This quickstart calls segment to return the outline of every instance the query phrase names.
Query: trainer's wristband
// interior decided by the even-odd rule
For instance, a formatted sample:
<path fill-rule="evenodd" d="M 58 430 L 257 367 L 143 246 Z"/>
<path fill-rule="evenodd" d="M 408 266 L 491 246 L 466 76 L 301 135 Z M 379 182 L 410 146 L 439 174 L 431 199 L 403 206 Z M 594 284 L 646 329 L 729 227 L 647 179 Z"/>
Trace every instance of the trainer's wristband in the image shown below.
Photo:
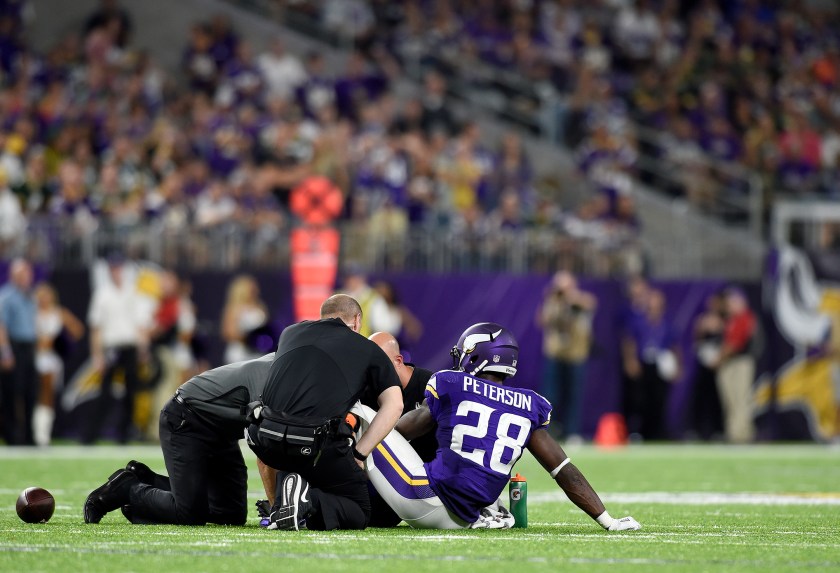
<path fill-rule="evenodd" d="M 615 519 L 611 517 L 607 511 L 605 511 L 595 519 L 605 530 L 609 530 L 610 526 L 614 523 Z"/>
<path fill-rule="evenodd" d="M 366 461 L 366 460 L 368 456 L 362 454 L 354 447 L 352 451 L 353 453 L 354 458 L 360 461 Z"/>

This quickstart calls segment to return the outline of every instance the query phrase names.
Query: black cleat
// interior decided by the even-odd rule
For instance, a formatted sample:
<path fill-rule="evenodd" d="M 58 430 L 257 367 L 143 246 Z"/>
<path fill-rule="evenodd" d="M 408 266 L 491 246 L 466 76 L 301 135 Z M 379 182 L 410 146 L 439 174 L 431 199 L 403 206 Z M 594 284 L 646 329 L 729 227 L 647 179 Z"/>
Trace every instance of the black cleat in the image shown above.
<path fill-rule="evenodd" d="M 135 460 L 130 460 L 124 469 L 134 474 L 142 484 L 154 485 L 155 483 L 156 474 L 146 465 Z"/>
<path fill-rule="evenodd" d="M 286 476 L 281 485 L 281 499 L 280 507 L 271 513 L 269 529 L 290 530 L 299 530 L 313 510 L 313 505 L 311 501 L 309 484 L 298 474 L 292 473 Z"/>
<path fill-rule="evenodd" d="M 269 504 L 268 500 L 258 500 L 255 505 L 257 510 L 258 516 L 260 519 L 259 525 L 264 528 L 269 526 L 271 522 L 270 519 L 270 515 L 272 510 Z"/>
<path fill-rule="evenodd" d="M 272 510 L 271 506 L 269 504 L 268 500 L 258 500 L 255 504 L 259 518 L 265 518 L 269 517 Z"/>
<path fill-rule="evenodd" d="M 99 523 L 104 515 L 111 511 L 115 510 L 128 503 L 131 486 L 139 482 L 138 478 L 132 473 L 125 470 L 119 470 L 110 476 L 107 482 L 89 494 L 85 502 L 83 511 L 85 523 Z"/>

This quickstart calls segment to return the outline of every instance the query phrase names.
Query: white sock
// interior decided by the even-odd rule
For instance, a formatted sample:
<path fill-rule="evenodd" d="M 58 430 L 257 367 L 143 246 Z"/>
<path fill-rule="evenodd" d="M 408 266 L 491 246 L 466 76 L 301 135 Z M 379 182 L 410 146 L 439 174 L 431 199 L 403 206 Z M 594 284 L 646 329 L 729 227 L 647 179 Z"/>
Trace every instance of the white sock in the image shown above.
<path fill-rule="evenodd" d="M 43 405 L 36 405 L 33 414 L 33 431 L 35 443 L 39 446 L 48 446 L 51 440 L 51 436 L 55 414 L 53 408 Z"/>

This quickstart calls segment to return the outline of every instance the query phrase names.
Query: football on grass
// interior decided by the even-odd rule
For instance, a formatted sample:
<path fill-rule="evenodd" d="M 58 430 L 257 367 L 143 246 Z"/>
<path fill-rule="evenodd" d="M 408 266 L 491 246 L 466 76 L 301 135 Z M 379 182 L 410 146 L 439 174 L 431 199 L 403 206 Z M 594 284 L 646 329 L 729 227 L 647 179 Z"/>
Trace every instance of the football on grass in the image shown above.
<path fill-rule="evenodd" d="M 16 510 L 18 515 L 24 522 L 31 523 L 45 523 L 52 517 L 55 507 L 55 501 L 52 495 L 45 489 L 38 487 L 30 487 L 21 492 L 16 503 Z"/>

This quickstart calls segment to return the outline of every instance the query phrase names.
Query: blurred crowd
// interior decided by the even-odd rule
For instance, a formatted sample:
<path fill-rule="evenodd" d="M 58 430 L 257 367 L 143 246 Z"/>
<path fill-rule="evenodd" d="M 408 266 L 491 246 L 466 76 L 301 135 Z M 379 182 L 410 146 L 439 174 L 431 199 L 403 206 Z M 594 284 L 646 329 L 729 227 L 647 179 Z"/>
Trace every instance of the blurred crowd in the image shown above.
<path fill-rule="evenodd" d="M 167 245 L 166 255 L 198 265 L 221 250 L 218 245 L 233 234 L 242 238 L 239 251 L 226 262 L 277 260 L 283 235 L 292 222 L 288 209 L 289 191 L 310 176 L 325 175 L 340 188 L 346 201 L 342 218 L 364 239 L 372 237 L 386 244 L 403 244 L 410 227 L 451 234 L 459 245 L 486 245 L 500 237 L 535 229 L 596 242 L 608 249 L 635 240 L 638 228 L 631 200 L 607 201 L 597 196 L 575 210 L 562 210 L 555 198 L 538 192 L 534 172 L 519 136 L 511 130 L 496 147 L 487 144 L 478 124 L 456 117 L 447 105 L 445 76 L 432 70 L 427 73 L 417 97 L 398 102 L 388 85 L 399 72 L 393 60 L 363 50 L 348 53 L 340 74 L 329 73 L 322 53 L 293 54 L 279 37 L 259 54 L 224 15 L 209 16 L 185 31 L 180 70 L 174 75 L 160 68 L 148 54 L 131 48 L 133 25 L 129 13 L 113 0 L 103 0 L 79 33 L 65 36 L 44 54 L 32 50 L 24 40 L 27 2 L 6 0 L 0 13 L 0 119 L 0 255 L 28 249 L 27 254 L 44 259 L 44 249 L 79 250 L 72 241 L 96 232 L 109 233 L 144 255 L 151 237 L 191 230 L 196 238 Z M 38 234 L 47 245 L 25 243 L 27 227 L 33 232 L 59 223 L 65 228 L 60 242 L 47 232 Z"/>
<path fill-rule="evenodd" d="M 530 0 L 418 1 L 399 4 L 374 0 L 289 2 L 289 8 L 319 17 L 323 25 L 374 54 L 385 52 L 401 63 L 435 66 L 469 83 L 483 81 L 489 69 L 515 92 L 507 97 L 520 112 L 540 114 L 540 130 L 577 148 L 582 171 L 609 194 L 626 192 L 630 175 L 638 174 L 673 195 L 685 197 L 698 206 L 712 208 L 718 193 L 745 194 L 744 179 L 719 164 L 739 164 L 759 173 L 767 189 L 799 196 L 812 194 L 834 196 L 840 193 L 840 44 L 840 6 L 829 0 Z M 645 166 L 639 160 L 641 154 L 649 159 Z"/>

